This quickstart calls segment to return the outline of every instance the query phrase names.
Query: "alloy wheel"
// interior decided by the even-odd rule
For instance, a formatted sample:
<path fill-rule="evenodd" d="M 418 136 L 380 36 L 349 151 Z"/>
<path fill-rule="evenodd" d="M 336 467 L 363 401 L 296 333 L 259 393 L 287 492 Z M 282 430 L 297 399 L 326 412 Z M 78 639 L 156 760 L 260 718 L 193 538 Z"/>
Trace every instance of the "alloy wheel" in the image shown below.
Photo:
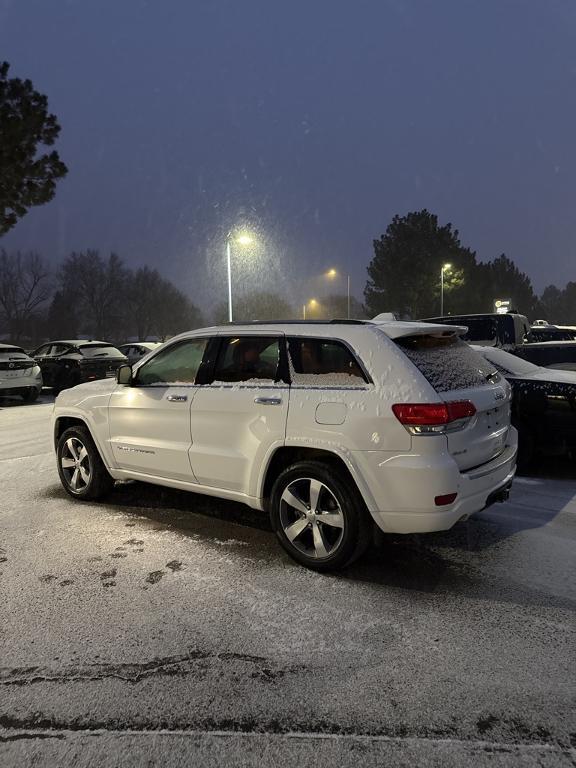
<path fill-rule="evenodd" d="M 333 555 L 340 545 L 344 535 L 345 520 L 340 506 L 334 494 L 326 484 L 314 478 L 300 478 L 289 483 L 282 494 L 280 502 L 280 522 L 284 534 L 293 547 L 308 557 L 318 560 L 323 560 Z"/>
<path fill-rule="evenodd" d="M 88 451 L 86 447 L 81 440 L 75 437 L 70 437 L 64 443 L 60 459 L 63 475 L 71 490 L 77 493 L 82 491 L 89 485 L 91 478 L 91 466 Z"/>

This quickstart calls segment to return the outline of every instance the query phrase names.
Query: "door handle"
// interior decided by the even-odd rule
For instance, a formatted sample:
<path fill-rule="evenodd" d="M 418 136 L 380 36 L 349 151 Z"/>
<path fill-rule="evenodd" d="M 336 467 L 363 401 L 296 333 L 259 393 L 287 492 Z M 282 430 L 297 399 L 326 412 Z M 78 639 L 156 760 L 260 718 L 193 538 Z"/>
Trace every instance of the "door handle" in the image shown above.
<path fill-rule="evenodd" d="M 253 400 L 256 404 L 271 405 L 281 405 L 282 401 L 281 397 L 257 397 Z"/>
<path fill-rule="evenodd" d="M 187 396 L 185 395 L 168 395 L 166 399 L 171 402 L 186 402 L 187 400 Z"/>

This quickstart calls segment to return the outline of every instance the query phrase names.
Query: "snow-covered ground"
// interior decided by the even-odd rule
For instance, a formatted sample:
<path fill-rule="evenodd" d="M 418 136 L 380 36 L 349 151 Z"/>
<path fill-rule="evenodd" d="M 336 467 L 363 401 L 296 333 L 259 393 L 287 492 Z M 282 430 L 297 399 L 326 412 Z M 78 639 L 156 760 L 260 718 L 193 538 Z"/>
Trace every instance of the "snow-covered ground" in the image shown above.
<path fill-rule="evenodd" d="M 0 406 L 0 765 L 119 765 L 165 764 L 241 765 L 573 765 L 575 732 L 576 472 L 557 479 L 517 478 L 510 503 L 495 506 L 447 533 L 384 539 L 361 563 L 339 575 L 320 575 L 304 570 L 285 557 L 259 513 L 236 504 L 139 484 L 122 485 L 103 503 L 76 503 L 59 486 L 49 432 L 50 402 L 24 406 L 5 400 Z"/>

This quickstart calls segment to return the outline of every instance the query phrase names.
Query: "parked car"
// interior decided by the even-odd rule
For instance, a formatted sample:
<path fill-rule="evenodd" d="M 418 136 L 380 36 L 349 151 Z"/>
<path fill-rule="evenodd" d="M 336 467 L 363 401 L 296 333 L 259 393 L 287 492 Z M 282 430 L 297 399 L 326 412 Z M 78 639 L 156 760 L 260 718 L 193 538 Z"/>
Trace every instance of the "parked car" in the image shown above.
<path fill-rule="evenodd" d="M 32 354 L 41 369 L 45 387 L 51 387 L 56 393 L 81 383 L 106 378 L 114 378 L 118 367 L 127 363 L 127 358 L 117 348 L 106 342 L 89 340 L 61 340 L 47 343 L 35 350 Z"/>
<path fill-rule="evenodd" d="M 437 323 L 466 326 L 466 330 L 462 337 L 471 344 L 475 344 L 500 347 L 512 351 L 517 346 L 525 344 L 529 340 L 530 326 L 527 319 L 524 315 L 509 312 L 504 314 L 492 313 L 469 314 L 452 316 L 444 316 L 425 319 L 423 322 Z"/>
<path fill-rule="evenodd" d="M 567 341 L 572 341 L 576 339 L 576 332 L 570 329 L 551 325 L 544 326 L 536 325 L 532 325 L 530 329 L 529 338 L 529 342 Z"/>
<path fill-rule="evenodd" d="M 42 374 L 39 366 L 22 348 L 13 345 L 0 343 L 0 396 L 17 395 L 21 396 L 25 402 L 32 402 L 37 399 L 43 385 Z"/>
<path fill-rule="evenodd" d="M 494 367 L 458 338 L 463 329 L 404 322 L 335 321 L 252 324 L 198 330 L 177 336 L 133 368 L 121 366 L 115 380 L 86 384 L 58 395 L 54 412 L 54 436 L 59 476 L 66 491 L 76 499 L 97 499 L 111 490 L 115 480 L 135 479 L 243 502 L 258 510 L 267 510 L 280 544 L 297 562 L 317 570 L 335 569 L 353 561 L 366 547 L 376 523 L 384 532 L 407 533 L 445 530 L 492 503 L 506 499 L 516 469 L 517 432 L 510 424 L 510 386 Z"/>
<path fill-rule="evenodd" d="M 514 354 L 538 366 L 556 369 L 576 371 L 576 341 L 545 341 L 522 345 L 514 349 Z"/>
<path fill-rule="evenodd" d="M 525 316 L 514 313 L 499 314 L 488 313 L 453 316 L 446 316 L 424 320 L 426 322 L 463 325 L 467 328 L 462 338 L 472 344 L 491 347 L 498 347 L 517 355 L 537 365 L 570 370 L 576 370 L 576 340 L 534 341 L 534 334 L 544 330 L 541 326 L 531 328 Z M 559 334 L 571 334 L 570 329 L 560 329 Z"/>
<path fill-rule="evenodd" d="M 474 349 L 480 353 L 506 377 L 512 386 L 513 391 L 512 412 L 512 422 L 519 434 L 519 466 L 529 468 L 538 454 L 559 455 L 575 452 L 576 448 L 576 372 L 564 371 L 540 367 L 503 350 L 495 348 L 475 346 Z"/>
<path fill-rule="evenodd" d="M 161 344 L 158 342 L 139 342 L 135 343 L 129 343 L 119 346 L 118 348 L 121 353 L 126 356 L 130 365 L 132 365 L 146 355 L 158 348 Z"/>

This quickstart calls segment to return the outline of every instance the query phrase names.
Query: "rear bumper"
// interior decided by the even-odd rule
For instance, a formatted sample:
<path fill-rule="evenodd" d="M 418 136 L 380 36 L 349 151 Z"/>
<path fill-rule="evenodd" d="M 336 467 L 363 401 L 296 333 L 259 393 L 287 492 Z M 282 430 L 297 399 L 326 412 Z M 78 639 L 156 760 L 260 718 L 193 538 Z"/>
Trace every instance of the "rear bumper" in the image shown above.
<path fill-rule="evenodd" d="M 42 380 L 35 377 L 27 377 L 25 378 L 0 381 L 0 396 L 15 395 L 24 395 L 31 389 L 35 389 L 40 393 L 42 389 Z"/>
<path fill-rule="evenodd" d="M 369 475 L 368 484 L 374 495 L 375 509 L 369 509 L 376 523 L 384 532 L 397 533 L 421 533 L 447 530 L 455 524 L 494 503 L 506 499 L 516 471 L 517 441 L 517 431 L 511 426 L 504 451 L 496 458 L 480 467 L 461 473 L 452 457 L 446 453 L 414 454 L 385 458 L 378 452 L 362 452 L 371 455 L 360 458 L 357 452 L 354 457 L 358 462 L 363 462 L 362 472 Z M 458 496 L 452 505 L 435 506 L 434 498 L 455 492 Z"/>

